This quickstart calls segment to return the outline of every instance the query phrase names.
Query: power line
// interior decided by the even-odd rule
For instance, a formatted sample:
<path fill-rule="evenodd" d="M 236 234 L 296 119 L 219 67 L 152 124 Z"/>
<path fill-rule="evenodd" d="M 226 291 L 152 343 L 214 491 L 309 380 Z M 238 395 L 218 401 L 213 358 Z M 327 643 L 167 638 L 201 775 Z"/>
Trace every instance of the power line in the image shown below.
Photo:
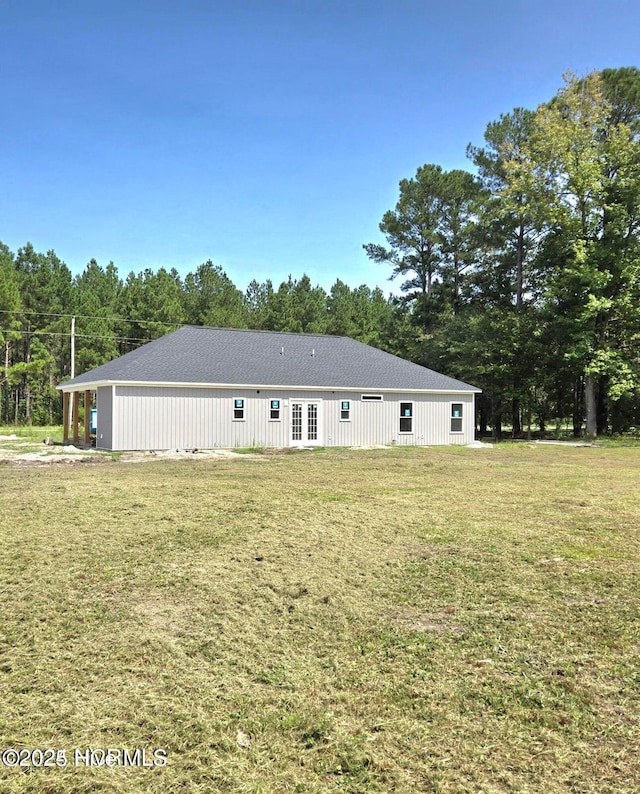
<path fill-rule="evenodd" d="M 62 318 L 71 318 L 75 316 L 76 318 L 105 320 L 140 324 L 155 325 L 161 325 L 167 327 L 172 327 L 184 324 L 183 320 L 178 321 L 171 323 L 160 321 L 135 319 L 117 316 L 108 317 L 97 315 L 89 315 L 62 313 L 31 311 L 13 310 L 0 310 L 0 313 L 7 314 L 38 316 L 50 316 Z"/>
<path fill-rule="evenodd" d="M 116 341 L 134 341 L 147 342 L 152 340 L 148 337 L 142 338 L 125 337 L 121 336 L 107 335 L 81 334 L 77 333 L 75 335 L 76 338 L 96 339 L 106 339 Z M 47 331 L 7 329 L 0 329 L 1 334 L 7 333 L 24 335 L 27 334 L 39 336 L 40 335 L 58 336 L 71 337 L 71 332 L 57 332 Z"/>

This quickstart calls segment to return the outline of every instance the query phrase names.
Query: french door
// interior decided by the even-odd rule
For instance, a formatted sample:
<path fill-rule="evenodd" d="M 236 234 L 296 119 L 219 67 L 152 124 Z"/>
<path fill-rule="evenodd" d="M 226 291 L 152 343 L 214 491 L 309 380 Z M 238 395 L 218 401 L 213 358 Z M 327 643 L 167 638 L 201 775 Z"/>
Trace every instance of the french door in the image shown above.
<path fill-rule="evenodd" d="M 320 401 L 291 400 L 290 427 L 290 439 L 291 445 L 310 446 L 314 446 L 321 445 L 321 405 Z"/>

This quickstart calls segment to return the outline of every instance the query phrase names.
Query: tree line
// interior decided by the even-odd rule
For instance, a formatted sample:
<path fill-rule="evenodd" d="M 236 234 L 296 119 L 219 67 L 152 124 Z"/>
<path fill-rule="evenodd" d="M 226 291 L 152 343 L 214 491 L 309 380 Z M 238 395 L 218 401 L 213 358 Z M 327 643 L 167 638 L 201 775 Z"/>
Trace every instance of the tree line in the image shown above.
<path fill-rule="evenodd" d="M 327 293 L 305 276 L 280 283 L 252 281 L 243 293 L 219 266 L 207 261 L 183 278 L 173 269 L 149 269 L 121 278 L 113 262 L 104 267 L 93 260 L 75 277 L 53 251 L 38 254 L 29 243 L 14 253 L 0 242 L 0 338 L 4 354 L 0 394 L 0 416 L 3 422 L 59 423 L 61 402 L 54 386 L 70 375 L 70 320 L 76 317 L 76 375 L 184 324 L 346 335 L 479 386 L 477 426 L 480 433 L 501 436 L 504 425 L 517 437 L 535 427 L 542 431 L 567 420 L 574 435 L 630 431 L 640 424 L 640 70 L 628 67 L 595 72 L 581 79 L 569 74 L 556 95 L 535 110 L 517 108 L 487 125 L 483 145 L 467 147 L 475 172 L 424 164 L 412 178 L 400 181 L 397 206 L 385 213 L 379 226 L 387 244 L 364 244 L 369 259 L 388 268 L 391 279 L 401 278 L 399 297 L 363 285 L 352 289 L 339 278 Z"/>
<path fill-rule="evenodd" d="M 38 254 L 29 243 L 14 253 L 0 242 L 0 335 L 4 356 L 0 394 L 0 421 L 6 423 L 54 424 L 61 421 L 61 400 L 55 386 L 71 375 L 71 319 L 75 317 L 75 374 L 81 374 L 185 324 L 297 332 L 346 335 L 391 352 L 403 352 L 395 348 L 395 327 L 405 308 L 378 289 L 363 285 L 352 289 L 339 278 L 328 292 L 312 283 L 307 274 L 296 280 L 290 277 L 276 288 L 270 280 L 260 283 L 254 280 L 243 293 L 219 266 L 208 260 L 182 279 L 175 269 L 146 270 L 121 278 L 113 262 L 104 267 L 92 259 L 77 277 L 53 251 Z"/>

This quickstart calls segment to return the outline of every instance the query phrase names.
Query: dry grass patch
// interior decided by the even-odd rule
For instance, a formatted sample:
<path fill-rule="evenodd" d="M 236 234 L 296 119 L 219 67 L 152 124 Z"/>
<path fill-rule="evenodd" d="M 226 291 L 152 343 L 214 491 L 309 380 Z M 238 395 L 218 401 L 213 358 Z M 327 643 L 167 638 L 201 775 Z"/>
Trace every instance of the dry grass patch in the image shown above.
<path fill-rule="evenodd" d="M 487 450 L 444 449 L 347 451 L 211 460 L 158 461 L 147 464 L 2 469 L 1 501 L 0 745 L 11 747 L 167 748 L 168 764 L 163 768 L 0 769 L 2 792 L 355 792 L 636 792 L 640 789 L 638 652 L 639 462 L 636 450 L 521 446 Z"/>

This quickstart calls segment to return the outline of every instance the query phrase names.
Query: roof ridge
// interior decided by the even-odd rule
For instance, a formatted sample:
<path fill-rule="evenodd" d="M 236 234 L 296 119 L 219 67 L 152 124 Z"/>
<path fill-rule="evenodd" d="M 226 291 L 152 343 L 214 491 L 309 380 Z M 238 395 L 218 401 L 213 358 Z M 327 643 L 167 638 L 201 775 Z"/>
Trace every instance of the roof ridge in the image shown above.
<path fill-rule="evenodd" d="M 313 333 L 304 332 L 282 331 L 278 331 L 266 329 L 246 329 L 230 327 L 206 326 L 202 325 L 184 324 L 179 330 L 187 328 L 199 330 L 212 330 L 255 333 L 288 336 L 329 338 L 336 339 L 348 339 L 351 341 L 357 341 L 343 334 L 334 334 L 313 332 Z"/>

